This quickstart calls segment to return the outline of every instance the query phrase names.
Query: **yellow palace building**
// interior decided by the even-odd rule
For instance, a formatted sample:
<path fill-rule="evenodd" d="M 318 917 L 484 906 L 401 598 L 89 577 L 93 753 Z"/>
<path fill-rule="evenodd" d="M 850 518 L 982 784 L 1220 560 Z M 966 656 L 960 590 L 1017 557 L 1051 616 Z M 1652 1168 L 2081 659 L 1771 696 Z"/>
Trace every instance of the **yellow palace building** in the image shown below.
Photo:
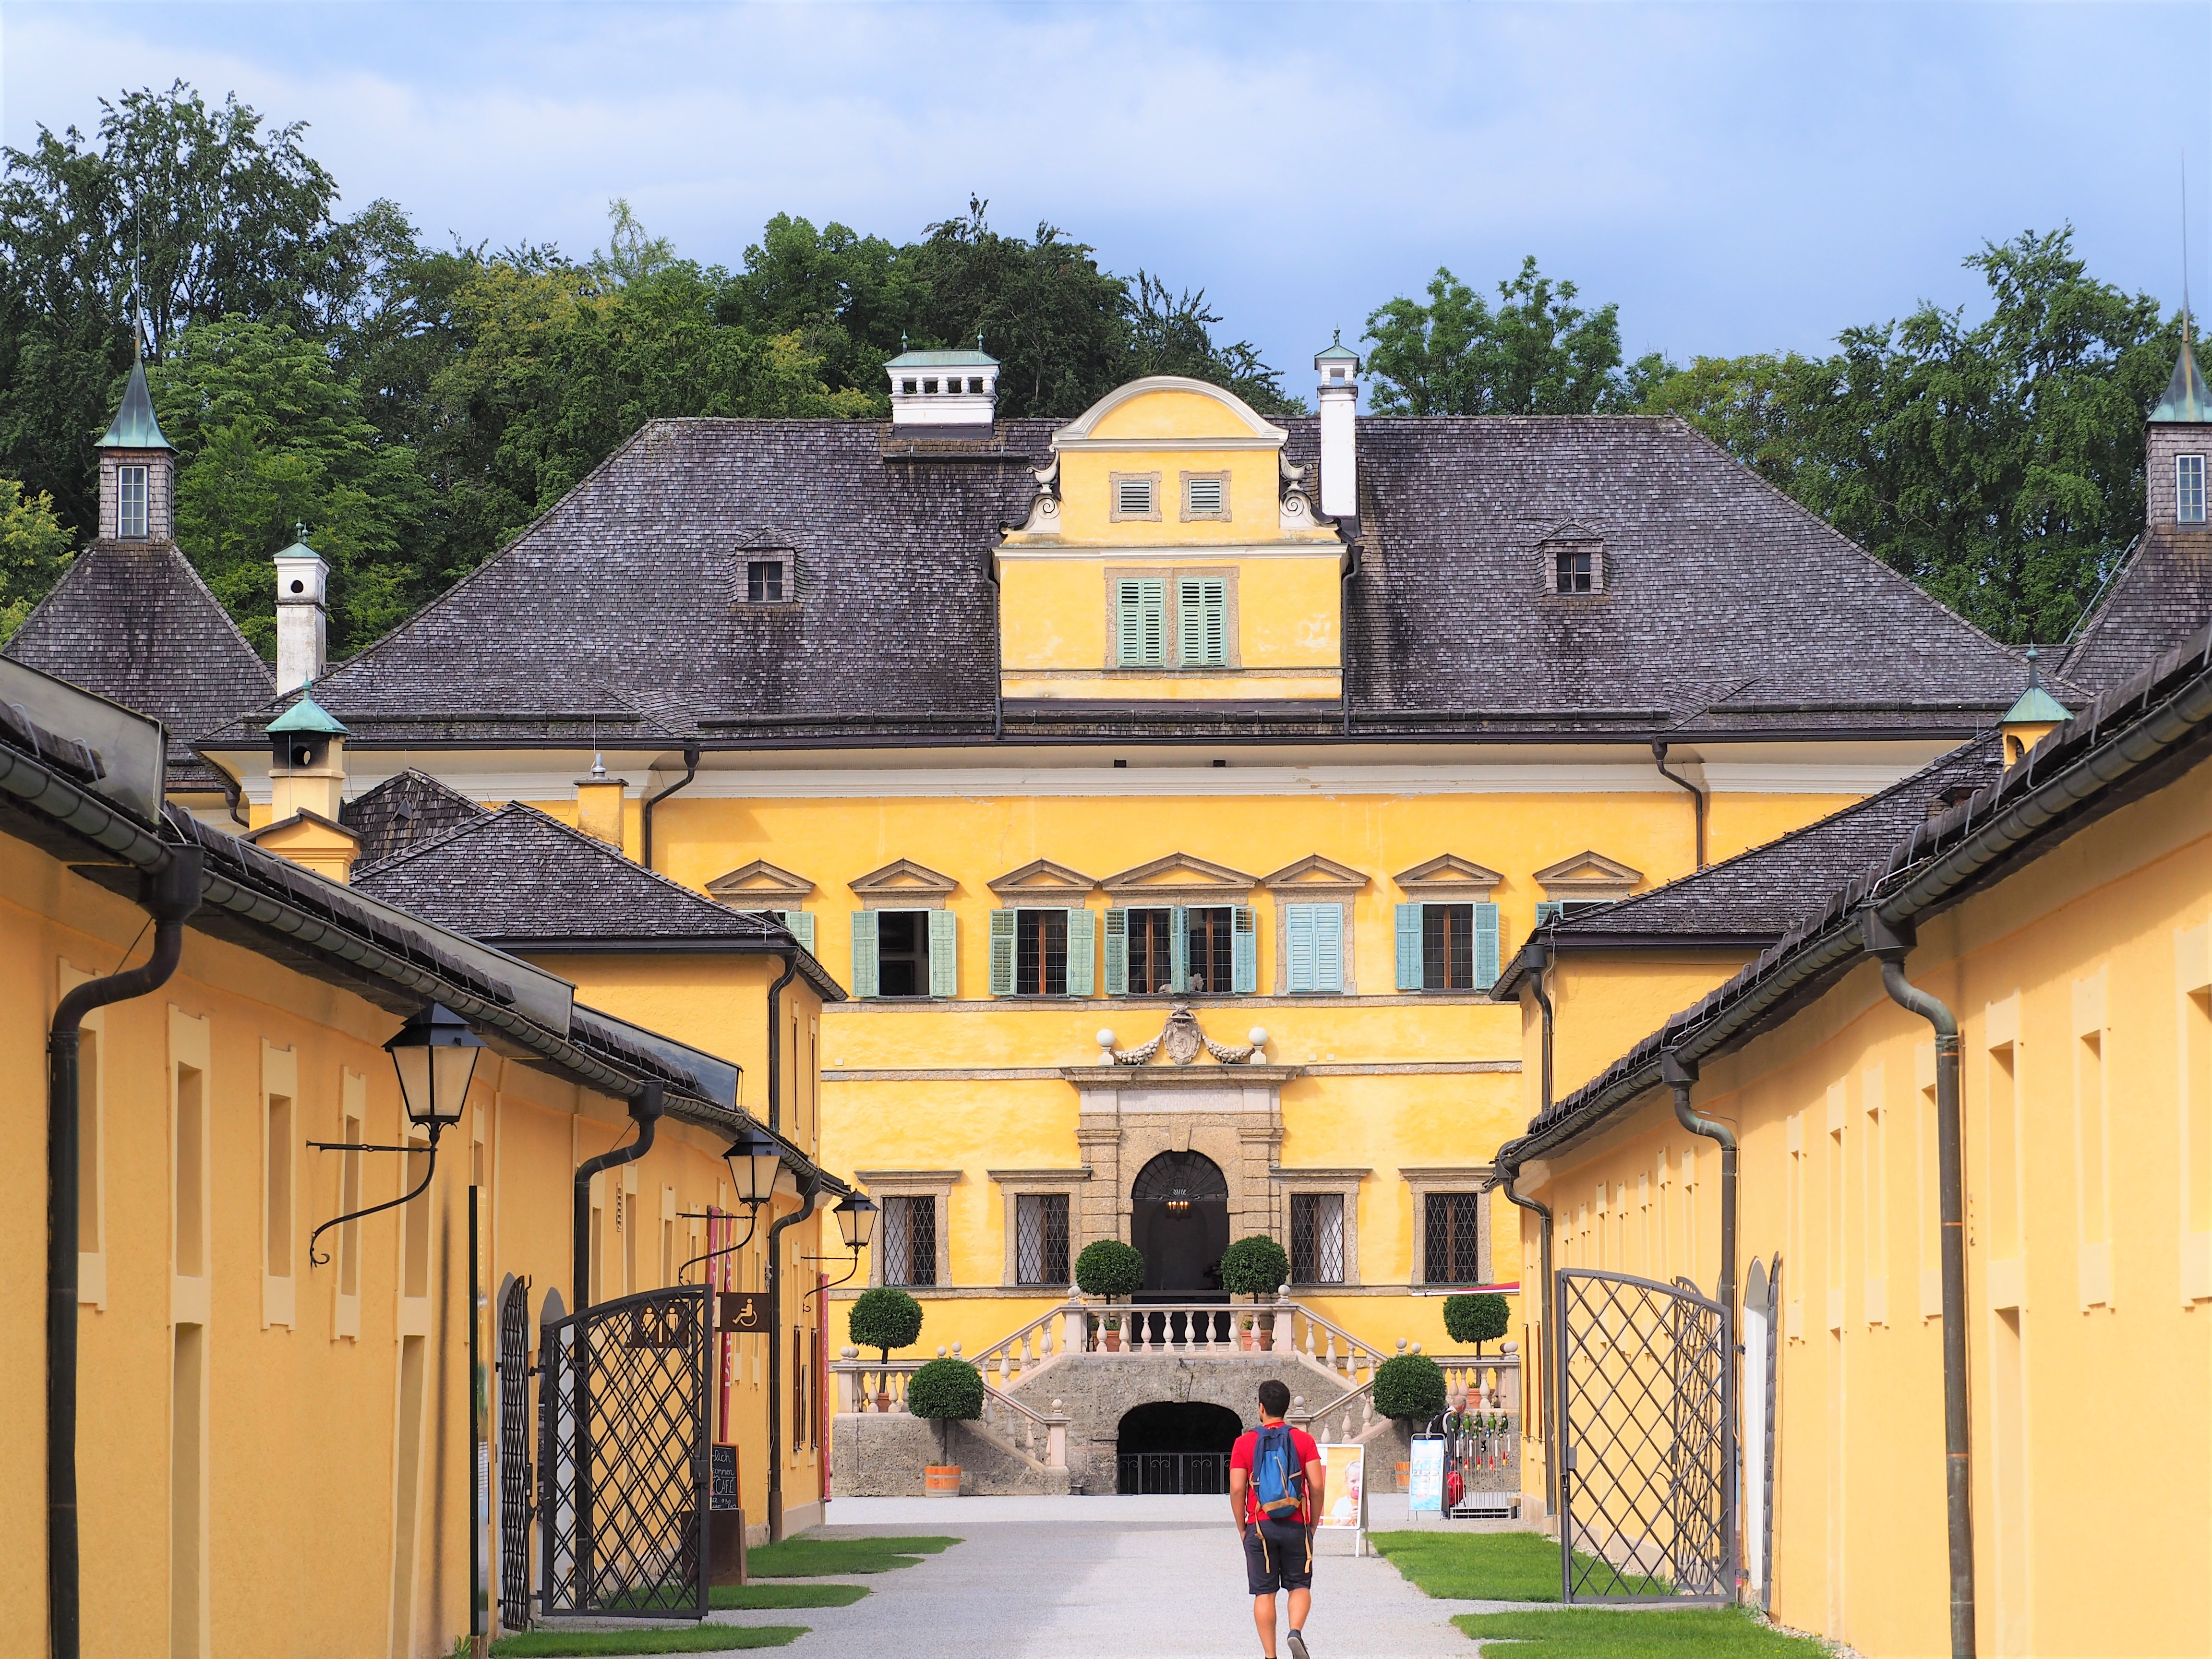
<path fill-rule="evenodd" d="M 1295 1297 L 1328 1342 L 1444 1351 L 1443 1294 L 1529 1282 L 1520 1227 L 1492 1193 L 1495 1152 L 1530 1116 L 1522 1012 L 1492 991 L 1536 927 L 1680 878 L 1885 791 L 1996 723 L 2027 681 L 2026 665 L 1674 420 L 1624 417 L 1398 420 L 1358 415 L 1358 358 L 1339 347 L 1316 357 L 1316 414 L 1270 422 L 1220 388 L 1170 377 L 1135 381 L 1065 422 L 995 418 L 996 363 L 981 352 L 912 352 L 890 364 L 888 422 L 655 420 L 506 549 L 390 635 L 338 665 L 321 657 L 322 566 L 305 544 L 280 556 L 277 675 L 234 666 L 196 675 L 169 719 L 190 757 L 191 808 L 380 890 L 413 828 L 363 861 L 360 802 L 434 783 L 445 797 L 575 826 L 672 884 L 736 912 L 775 912 L 846 996 L 778 1037 L 820 1068 L 819 1160 L 884 1206 L 864 1278 L 833 1291 L 825 1349 L 844 1340 L 838 1307 L 870 1281 L 904 1285 L 927 1312 L 918 1352 L 985 1350 L 1059 1308 L 1085 1243 L 1120 1237 L 1146 1254 L 1148 1297 L 1191 1306 L 1218 1299 L 1223 1247 L 1255 1232 L 1285 1245 Z M 452 925 L 529 948 L 612 1012 L 654 1029 L 693 1032 L 719 994 L 705 953 L 564 943 L 558 916 L 592 894 L 537 878 L 524 933 L 453 911 Z M 88 551 L 9 650 L 131 702 L 71 613 L 118 582 L 125 553 Z M 267 730 L 307 684 L 346 736 L 337 815 L 287 811 Z M 1069 1468 L 1108 1490 L 1112 1423 L 1076 1428 Z"/>

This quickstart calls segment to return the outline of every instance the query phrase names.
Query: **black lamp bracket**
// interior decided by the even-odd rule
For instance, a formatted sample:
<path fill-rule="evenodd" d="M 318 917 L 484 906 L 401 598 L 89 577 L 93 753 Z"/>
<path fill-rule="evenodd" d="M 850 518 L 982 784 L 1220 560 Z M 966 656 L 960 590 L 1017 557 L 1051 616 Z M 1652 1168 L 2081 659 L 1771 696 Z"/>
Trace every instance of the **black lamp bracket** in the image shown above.
<path fill-rule="evenodd" d="M 802 1295 L 799 1306 L 804 1310 L 806 1301 L 813 1296 L 840 1286 L 850 1281 L 857 1274 L 860 1255 L 860 1249 L 855 1249 L 852 1254 L 850 1268 L 842 1278 L 815 1287 Z M 838 1258 L 805 1256 L 798 1259 L 804 1261 L 833 1261 Z"/>
<path fill-rule="evenodd" d="M 317 1227 L 309 1238 L 309 1256 L 311 1266 L 328 1265 L 331 1257 L 316 1250 L 316 1243 L 324 1233 L 347 1222 L 360 1219 L 405 1204 L 426 1192 L 434 1176 L 441 1124 L 431 1124 L 427 1145 L 388 1146 L 336 1143 L 307 1142 L 310 1146 L 321 1150 L 371 1151 L 416 1152 L 427 1151 L 428 1155 L 423 1176 L 416 1188 L 396 1199 L 335 1218 Z"/>
<path fill-rule="evenodd" d="M 751 1242 L 757 1231 L 760 1205 L 753 1204 L 748 1217 L 748 1231 L 744 1237 L 720 1249 L 704 1253 L 688 1261 L 678 1270 L 678 1284 L 684 1282 L 684 1275 L 693 1266 L 728 1255 L 743 1249 Z M 678 1218 L 707 1219 L 726 1218 L 734 1212 L 679 1212 Z"/>

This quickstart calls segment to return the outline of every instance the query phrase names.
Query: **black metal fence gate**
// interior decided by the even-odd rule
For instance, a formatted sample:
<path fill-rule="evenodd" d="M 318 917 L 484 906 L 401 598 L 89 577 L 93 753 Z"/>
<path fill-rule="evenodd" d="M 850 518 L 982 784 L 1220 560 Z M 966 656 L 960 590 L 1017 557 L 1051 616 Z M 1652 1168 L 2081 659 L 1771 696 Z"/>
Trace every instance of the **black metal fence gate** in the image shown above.
<path fill-rule="evenodd" d="M 528 1279 L 510 1277 L 504 1287 L 498 1317 L 497 1378 L 500 1496 L 500 1623 L 510 1632 L 527 1629 L 531 1619 L 530 1594 L 529 1529 L 532 1518 L 529 1387 L 531 1374 L 528 1335 Z"/>
<path fill-rule="evenodd" d="M 1121 1495 L 1225 1494 L 1228 1491 L 1229 1452 L 1137 1452 L 1117 1454 L 1117 1492 Z"/>
<path fill-rule="evenodd" d="M 1689 1287 L 1605 1272 L 1570 1269 L 1556 1273 L 1563 1591 L 1567 1603 L 1665 1601 L 1674 1605 L 1723 1604 L 1735 1599 L 1736 1573 L 1733 1338 L 1727 1310 Z"/>
<path fill-rule="evenodd" d="M 708 1610 L 707 1530 L 710 1498 L 708 1363 L 711 1339 L 706 1286 L 688 1285 L 624 1297 L 543 1325 L 540 1357 L 538 1516 L 543 1543 L 542 1602 L 544 1613 L 703 1618 Z"/>

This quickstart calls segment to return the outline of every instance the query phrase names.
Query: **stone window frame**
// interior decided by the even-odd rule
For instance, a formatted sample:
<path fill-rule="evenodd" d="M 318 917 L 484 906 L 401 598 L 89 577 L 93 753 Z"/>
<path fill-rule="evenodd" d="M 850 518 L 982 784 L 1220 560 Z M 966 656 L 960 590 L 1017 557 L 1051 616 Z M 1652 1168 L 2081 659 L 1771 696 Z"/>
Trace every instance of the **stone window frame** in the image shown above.
<path fill-rule="evenodd" d="M 732 590 L 732 605 L 756 610 L 776 609 L 797 605 L 799 597 L 796 592 L 795 549 L 771 547 L 750 547 L 738 549 Z M 754 600 L 749 597 L 750 566 L 755 563 L 775 563 L 781 567 L 781 597 L 775 599 Z"/>
<path fill-rule="evenodd" d="M 1163 474 L 1158 469 L 1145 472 L 1109 471 L 1109 522 L 1161 522 L 1163 519 L 1160 499 Z M 1125 512 L 1122 507 L 1121 485 L 1125 482 L 1144 482 L 1148 485 L 1151 511 L 1140 513 Z"/>
<path fill-rule="evenodd" d="M 1479 1236 L 1477 1270 L 1479 1285 L 1496 1283 L 1492 1194 L 1485 1188 L 1494 1175 L 1494 1165 L 1401 1167 L 1397 1173 L 1413 1195 L 1413 1249 L 1409 1275 L 1410 1294 L 1441 1296 L 1463 1293 L 1472 1287 L 1461 1284 L 1430 1283 L 1427 1273 L 1426 1200 L 1431 1194 L 1471 1192 L 1476 1195 Z"/>
<path fill-rule="evenodd" d="M 963 1172 L 956 1169 L 935 1170 L 855 1170 L 854 1177 L 878 1204 L 888 1197 L 927 1197 L 936 1200 L 936 1284 L 933 1285 L 897 1285 L 920 1299 L 952 1290 L 950 1205 L 953 1188 L 964 1179 Z M 868 1284 L 871 1288 L 883 1285 L 880 1250 L 869 1249 Z"/>
<path fill-rule="evenodd" d="M 1218 471 L 1179 471 L 1179 521 L 1183 522 L 1204 521 L 1227 522 L 1231 520 L 1231 471 L 1224 469 Z M 1221 491 L 1221 505 L 1215 510 L 1194 510 L 1190 504 L 1190 486 L 1194 481 L 1218 481 Z"/>
<path fill-rule="evenodd" d="M 1338 1194 L 1342 1201 L 1345 1275 L 1340 1285 L 1307 1285 L 1293 1279 L 1286 1288 L 1293 1291 L 1302 1289 L 1331 1291 L 1358 1287 L 1363 1284 L 1358 1247 L 1358 1201 L 1362 1185 L 1373 1173 L 1371 1167 L 1299 1168 L 1277 1165 L 1268 1172 L 1282 1197 L 1283 1247 L 1288 1255 L 1290 1199 L 1295 1194 Z"/>
<path fill-rule="evenodd" d="M 1357 994 L 1356 900 L 1371 879 L 1365 874 L 1316 853 L 1261 878 L 1258 884 L 1268 891 L 1273 900 L 1273 995 L 1351 996 Z M 1291 903 L 1339 903 L 1343 915 L 1343 978 L 1340 991 L 1291 993 L 1288 988 L 1287 906 Z"/>
<path fill-rule="evenodd" d="M 1082 1249 L 1080 1189 L 1094 1177 L 1091 1167 L 1086 1166 L 987 1170 L 988 1178 L 1000 1188 L 1003 1214 L 1003 1241 L 1000 1287 L 1023 1293 L 1046 1294 L 1062 1290 L 1073 1295 L 1073 1261 Z M 1020 1196 L 1063 1194 L 1068 1198 L 1070 1285 L 1025 1285 L 1018 1279 L 1018 1200 Z"/>
<path fill-rule="evenodd" d="M 1197 564 L 1190 565 L 1110 565 L 1104 570 L 1105 669 L 1116 678 L 1169 678 L 1188 675 L 1219 674 L 1241 669 L 1241 612 L 1237 568 L 1231 565 Z M 1185 664 L 1180 657 L 1180 581 L 1185 579 L 1219 580 L 1224 586 L 1224 627 L 1227 661 L 1218 664 Z M 1158 580 L 1163 581 L 1163 662 L 1157 665 L 1121 665 L 1118 657 L 1120 614 L 1119 584 L 1129 580 Z"/>

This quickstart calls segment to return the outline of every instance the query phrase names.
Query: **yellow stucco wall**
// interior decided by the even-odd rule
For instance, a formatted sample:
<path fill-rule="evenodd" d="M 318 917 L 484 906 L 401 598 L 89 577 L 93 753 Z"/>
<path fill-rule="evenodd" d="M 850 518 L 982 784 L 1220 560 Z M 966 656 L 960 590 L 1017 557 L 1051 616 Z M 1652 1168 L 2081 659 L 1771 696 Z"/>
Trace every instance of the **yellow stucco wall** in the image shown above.
<path fill-rule="evenodd" d="M 1967 1287 L 1979 1650 L 2001 1656 L 2197 1655 L 2212 1650 L 2212 1460 L 2201 1403 L 2212 1396 L 2212 770 L 2202 767 L 2151 798 L 2119 810 L 1923 929 L 1906 971 L 1960 1018 L 1967 1214 Z M 1881 1659 L 1948 1648 L 1933 1053 L 1926 1024 L 1889 1002 L 1867 964 L 1782 1026 L 1708 1067 L 1694 1094 L 1698 1110 L 1735 1124 L 1742 1143 L 1739 1283 L 1753 1258 L 1784 1261 L 1773 1615 Z M 1717 1269 L 1717 1156 L 1697 1146 L 1692 1260 L 1679 1171 L 1691 1140 L 1656 1093 L 1603 1132 L 1546 1163 L 1533 1189 L 1559 1209 L 1559 1263 L 1692 1275 L 1710 1290 Z M 1673 1175 L 1669 1231 L 1648 1226 L 1662 1155 Z"/>

